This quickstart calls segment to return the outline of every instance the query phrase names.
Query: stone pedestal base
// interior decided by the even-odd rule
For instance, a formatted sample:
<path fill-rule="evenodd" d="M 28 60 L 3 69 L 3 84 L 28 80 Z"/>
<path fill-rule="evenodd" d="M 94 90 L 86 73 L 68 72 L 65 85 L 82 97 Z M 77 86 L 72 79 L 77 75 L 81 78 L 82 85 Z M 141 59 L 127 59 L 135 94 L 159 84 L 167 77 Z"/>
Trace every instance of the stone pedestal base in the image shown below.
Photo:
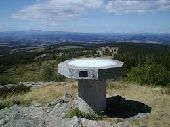
<path fill-rule="evenodd" d="M 81 79 L 83 80 L 78 80 L 78 93 L 79 97 L 83 99 L 94 111 L 98 112 L 105 111 L 106 109 L 106 80 L 87 80 L 87 79 L 85 80 Z"/>

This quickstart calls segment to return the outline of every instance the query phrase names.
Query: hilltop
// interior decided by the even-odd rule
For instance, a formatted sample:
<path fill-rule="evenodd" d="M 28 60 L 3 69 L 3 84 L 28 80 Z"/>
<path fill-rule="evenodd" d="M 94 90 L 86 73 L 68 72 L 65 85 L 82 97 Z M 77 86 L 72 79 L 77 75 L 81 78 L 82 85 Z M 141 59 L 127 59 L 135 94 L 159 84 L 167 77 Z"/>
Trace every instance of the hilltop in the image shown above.
<path fill-rule="evenodd" d="M 9 108 L 5 108 L 0 110 L 0 126 L 6 127 L 11 126 L 24 127 L 28 126 L 37 127 L 37 126 L 42 127 L 55 127 L 56 125 L 59 127 L 65 126 L 76 127 L 84 126 L 85 127 L 96 127 L 100 126 L 105 127 L 122 127 L 126 126 L 131 127 L 144 127 L 142 126 L 149 127 L 168 127 L 170 124 L 169 120 L 170 116 L 170 97 L 169 93 L 162 88 L 158 87 L 139 86 L 135 84 L 118 82 L 109 81 L 109 85 L 107 87 L 107 95 L 108 101 L 112 103 L 111 107 L 113 110 L 114 114 L 110 115 L 106 113 L 106 115 L 96 115 L 92 113 L 84 113 L 74 108 L 80 105 L 82 105 L 81 101 L 74 102 L 77 100 L 77 83 L 74 81 L 70 81 L 66 82 L 62 82 L 54 83 L 56 82 L 44 83 L 21 83 L 28 87 L 32 88 L 26 92 L 18 92 L 12 95 L 10 91 L 7 92 L 5 96 L 0 102 L 0 107 L 3 104 L 16 104 Z M 115 108 L 117 112 L 114 112 Z M 8 91 L 10 88 L 8 86 Z"/>
<path fill-rule="evenodd" d="M 61 43 L 45 43 L 47 44 L 37 43 L 29 44 L 21 39 L 21 41 L 8 41 L 0 44 L 0 122 L 0 126 L 4 127 L 13 126 L 36 126 L 45 127 L 57 125 L 62 126 L 97 126 L 107 127 L 112 126 L 120 127 L 127 126 L 132 127 L 137 126 L 155 127 L 170 126 L 169 120 L 170 116 L 169 102 L 170 84 L 170 49 L 169 45 L 155 44 L 118 42 L 110 43 L 88 43 L 78 43 L 70 41 L 68 42 L 58 41 Z M 122 78 L 118 79 L 111 79 L 107 88 L 107 104 L 108 104 L 106 112 L 97 114 L 86 108 L 86 104 L 77 97 L 77 83 L 62 76 L 57 73 L 57 65 L 61 62 L 70 59 L 84 57 L 102 57 L 119 60 L 124 62 L 124 70 Z M 81 110 L 85 108 L 86 110 Z M 89 112 L 84 112 L 89 110 Z"/>

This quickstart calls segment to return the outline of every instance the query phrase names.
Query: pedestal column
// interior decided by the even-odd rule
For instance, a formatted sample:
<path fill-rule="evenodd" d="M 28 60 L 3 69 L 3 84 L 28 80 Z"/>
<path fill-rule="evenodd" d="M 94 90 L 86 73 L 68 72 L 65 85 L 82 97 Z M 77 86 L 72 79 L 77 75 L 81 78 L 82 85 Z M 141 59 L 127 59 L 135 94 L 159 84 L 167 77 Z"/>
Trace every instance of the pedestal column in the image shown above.
<path fill-rule="evenodd" d="M 93 110 L 98 112 L 103 111 L 107 110 L 106 109 L 106 80 L 93 80 L 82 79 L 78 80 L 78 93 L 79 97 L 83 99 Z"/>

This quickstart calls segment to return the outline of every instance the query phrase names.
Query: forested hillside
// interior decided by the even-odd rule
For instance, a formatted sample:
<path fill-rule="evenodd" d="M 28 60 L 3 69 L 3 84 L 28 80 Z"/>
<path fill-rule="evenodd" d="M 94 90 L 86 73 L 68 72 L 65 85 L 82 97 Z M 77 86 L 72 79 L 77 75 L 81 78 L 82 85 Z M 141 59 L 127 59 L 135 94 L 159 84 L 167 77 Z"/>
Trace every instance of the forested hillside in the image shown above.
<path fill-rule="evenodd" d="M 126 75 L 130 81 L 135 81 L 141 84 L 157 85 L 166 86 L 170 81 L 170 47 L 165 45 L 159 45 L 141 44 L 122 44 L 120 47 L 120 49 L 115 59 L 118 59 L 125 62 Z"/>
<path fill-rule="evenodd" d="M 11 47 L 12 46 L 1 46 L 0 49 L 1 56 L 0 57 L 0 83 L 3 84 L 14 83 L 22 81 L 31 81 L 52 80 L 57 81 L 62 79 L 60 75 L 57 74 L 57 64 L 62 61 L 69 59 L 80 57 L 100 57 L 100 54 L 97 52 L 99 48 L 104 47 L 118 47 L 118 53 L 112 58 L 120 60 L 124 62 L 124 75 L 121 80 L 125 81 L 136 82 L 140 84 L 151 85 L 169 86 L 170 74 L 170 46 L 168 45 L 153 44 L 137 43 L 104 43 L 106 44 L 72 43 L 66 42 L 66 43 L 43 45 L 35 47 L 29 46 L 28 45 L 22 46 L 24 45 Z M 103 57 L 106 57 L 111 54 L 106 52 Z M 54 77 L 48 79 L 44 77 Z"/>

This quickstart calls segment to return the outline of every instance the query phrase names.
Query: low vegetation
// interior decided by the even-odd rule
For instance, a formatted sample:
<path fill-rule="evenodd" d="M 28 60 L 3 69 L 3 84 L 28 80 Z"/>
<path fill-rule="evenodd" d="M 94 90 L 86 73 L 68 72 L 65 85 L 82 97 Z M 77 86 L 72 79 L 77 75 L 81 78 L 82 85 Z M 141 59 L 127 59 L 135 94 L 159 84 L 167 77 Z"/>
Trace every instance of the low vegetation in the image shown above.
<path fill-rule="evenodd" d="M 33 90 L 30 92 L 26 94 L 24 95 L 26 96 L 24 96 L 26 100 L 37 101 L 37 102 L 46 103 L 55 99 L 59 97 L 64 96 L 65 93 L 68 93 L 74 96 L 77 92 L 76 91 L 76 87 L 74 87 L 74 84 L 67 85 L 63 84 L 57 84 L 57 82 L 55 86 L 55 84 L 49 84 L 48 86 L 41 88 Z"/>
<path fill-rule="evenodd" d="M 14 96 L 18 94 L 23 94 L 21 93 L 29 92 L 30 91 L 30 87 L 27 87 L 23 85 L 17 85 L 13 86 L 7 86 L 9 87 L 5 86 L 4 87 L 0 89 L 0 96 L 1 98 L 5 98 L 10 95 Z"/>
<path fill-rule="evenodd" d="M 71 83 L 71 81 L 69 85 L 67 85 L 64 83 L 56 83 L 50 84 L 45 87 L 37 89 L 34 89 L 30 91 L 29 89 L 25 87 L 21 87 L 11 88 L 7 91 L 7 90 L 2 92 L 0 98 L 0 109 L 7 107 L 9 107 L 15 104 L 24 105 L 28 105 L 35 101 L 35 102 L 46 103 L 56 99 L 62 96 L 64 96 L 65 93 L 69 93 L 70 94 L 73 96 L 75 96 L 77 92 L 77 86 L 76 88 L 75 83 Z"/>
<path fill-rule="evenodd" d="M 16 65 L 9 69 L 6 73 L 2 73 L 0 76 L 0 85 L 14 84 L 18 84 L 20 82 L 30 82 L 47 81 L 64 81 L 65 79 L 65 77 L 57 73 L 57 62 L 53 60 L 54 61 L 43 61 L 40 66 L 38 62 L 34 62 L 29 64 L 22 64 Z"/>
<path fill-rule="evenodd" d="M 14 79 L 11 77 L 4 75 L 2 76 L 0 76 L 0 85 L 5 86 L 3 85 L 12 84 L 17 84 L 18 82 Z"/>
<path fill-rule="evenodd" d="M 24 99 L 24 94 L 19 94 L 21 95 L 12 95 L 2 99 L 1 97 L 0 100 L 0 109 L 7 108 L 5 107 L 10 107 L 16 104 L 18 105 L 29 106 L 32 102 L 33 101 Z"/>
<path fill-rule="evenodd" d="M 88 113 L 82 112 L 77 108 L 74 108 L 70 109 L 70 111 L 66 114 L 66 118 L 71 118 L 75 116 L 77 116 L 79 118 L 85 118 L 91 120 L 98 120 L 102 118 L 102 116 L 100 116 L 94 113 Z"/>
<path fill-rule="evenodd" d="M 166 127 L 170 126 L 170 122 L 169 120 L 170 116 L 169 111 L 170 113 L 170 95 L 165 92 L 165 88 L 159 87 L 144 86 L 140 86 L 136 84 L 133 83 L 117 82 L 110 81 L 108 85 L 107 92 L 108 97 L 116 96 L 118 95 L 123 97 L 128 100 L 133 100 L 141 102 L 151 107 L 151 113 L 146 117 L 131 121 L 131 126 L 139 126 L 144 125 L 150 127 Z M 113 118 L 112 121 L 116 122 L 118 120 L 124 120 L 122 119 Z"/>
<path fill-rule="evenodd" d="M 161 94 L 165 94 L 170 95 L 170 85 L 167 86 L 169 87 L 166 87 L 162 88 L 161 92 L 163 93 Z"/>
<path fill-rule="evenodd" d="M 44 63 L 41 68 L 41 74 L 42 80 L 47 81 L 64 81 L 65 79 L 65 77 L 61 75 L 60 76 L 57 72 L 57 68 L 56 70 L 57 66 L 56 68 L 55 65 L 57 63 Z"/>
<path fill-rule="evenodd" d="M 130 81 L 136 82 L 142 85 L 143 84 L 153 85 L 162 86 L 168 86 L 168 84 L 170 81 L 170 72 L 166 70 L 167 69 L 163 66 L 158 64 L 152 63 L 148 64 L 144 64 L 143 66 L 136 67 L 132 67 L 130 73 L 129 71 L 127 79 Z"/>

